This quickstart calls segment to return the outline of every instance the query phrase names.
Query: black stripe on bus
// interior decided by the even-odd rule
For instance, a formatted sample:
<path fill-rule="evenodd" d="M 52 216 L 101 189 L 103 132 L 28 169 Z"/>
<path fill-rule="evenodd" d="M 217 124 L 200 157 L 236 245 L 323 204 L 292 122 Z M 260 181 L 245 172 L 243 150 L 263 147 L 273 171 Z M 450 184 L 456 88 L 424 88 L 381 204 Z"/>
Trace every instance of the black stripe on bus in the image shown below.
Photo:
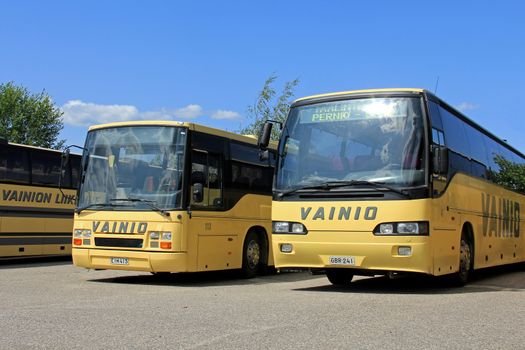
<path fill-rule="evenodd" d="M 35 237 L 33 238 L 0 238 L 0 246 L 13 245 L 34 245 L 55 244 L 71 244 L 71 238 L 67 237 Z"/>
<path fill-rule="evenodd" d="M 18 207 L 0 206 L 0 215 L 4 217 L 27 217 L 50 218 L 73 218 L 73 209 L 55 209 L 45 208 L 23 207 Z"/>
<path fill-rule="evenodd" d="M 37 236 L 55 236 L 72 237 L 72 232 L 0 232 L 0 238 L 5 237 L 18 237 Z"/>

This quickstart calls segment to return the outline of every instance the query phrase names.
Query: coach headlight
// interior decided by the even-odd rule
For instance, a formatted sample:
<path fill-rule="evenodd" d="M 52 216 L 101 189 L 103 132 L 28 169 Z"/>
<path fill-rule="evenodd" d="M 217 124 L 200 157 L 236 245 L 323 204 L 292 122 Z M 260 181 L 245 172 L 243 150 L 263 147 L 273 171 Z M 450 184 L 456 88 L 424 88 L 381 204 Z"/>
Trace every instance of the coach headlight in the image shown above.
<path fill-rule="evenodd" d="M 390 235 L 429 235 L 428 222 L 398 222 L 396 223 L 383 223 L 378 225 L 374 230 L 374 234 L 377 235 L 387 236 Z"/>
<path fill-rule="evenodd" d="M 84 237 L 85 238 L 90 238 L 92 235 L 92 231 L 89 229 L 74 229 L 73 233 L 73 237 L 76 238 L 80 238 Z"/>
<path fill-rule="evenodd" d="M 274 221 L 272 224 L 272 230 L 274 234 L 307 234 L 308 232 L 305 226 L 301 223 L 294 222 Z"/>

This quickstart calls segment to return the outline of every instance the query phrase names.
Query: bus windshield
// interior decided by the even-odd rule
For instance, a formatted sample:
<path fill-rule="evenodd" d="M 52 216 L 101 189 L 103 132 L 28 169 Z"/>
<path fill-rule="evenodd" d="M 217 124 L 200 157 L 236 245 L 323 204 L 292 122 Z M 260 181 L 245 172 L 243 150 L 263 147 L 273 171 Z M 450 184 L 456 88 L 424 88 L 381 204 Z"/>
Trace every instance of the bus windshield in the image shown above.
<path fill-rule="evenodd" d="M 87 167 L 80 190 L 78 209 L 96 208 L 98 210 L 112 210 L 116 208 L 128 210 L 174 209 L 181 207 L 182 193 L 182 177 L 184 166 L 184 154 L 187 130 L 183 128 L 160 126 L 129 126 L 94 130 L 89 132 L 86 143 L 86 153 L 84 163 Z"/>
<path fill-rule="evenodd" d="M 279 191 L 286 191 L 335 182 L 359 183 L 361 181 L 389 184 L 396 187 L 411 187 L 425 184 L 425 172 L 424 131 L 421 98 L 403 97 L 376 97 L 327 102 L 299 106 L 291 109 L 281 138 L 280 153 L 275 189 Z"/>

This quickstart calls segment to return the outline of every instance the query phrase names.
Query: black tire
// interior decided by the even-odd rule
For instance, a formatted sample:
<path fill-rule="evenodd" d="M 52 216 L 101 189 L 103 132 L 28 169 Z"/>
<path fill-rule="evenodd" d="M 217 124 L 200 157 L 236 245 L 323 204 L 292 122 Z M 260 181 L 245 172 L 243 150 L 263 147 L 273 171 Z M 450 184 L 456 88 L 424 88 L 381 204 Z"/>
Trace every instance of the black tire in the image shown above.
<path fill-rule="evenodd" d="M 354 275 L 352 271 L 348 269 L 341 268 L 339 269 L 330 269 L 326 270 L 326 275 L 331 284 L 335 286 L 348 286 L 351 282 Z"/>
<path fill-rule="evenodd" d="M 263 261 L 263 247 L 260 239 L 254 231 L 250 231 L 246 236 L 243 246 L 242 267 L 242 273 L 243 277 L 247 278 L 251 278 L 255 276 L 261 271 L 264 264 Z"/>
<path fill-rule="evenodd" d="M 466 234 L 462 234 L 460 245 L 460 252 L 459 271 L 452 275 L 452 285 L 459 287 L 463 286 L 469 281 L 469 276 L 473 268 L 473 254 L 472 243 L 468 239 Z"/>

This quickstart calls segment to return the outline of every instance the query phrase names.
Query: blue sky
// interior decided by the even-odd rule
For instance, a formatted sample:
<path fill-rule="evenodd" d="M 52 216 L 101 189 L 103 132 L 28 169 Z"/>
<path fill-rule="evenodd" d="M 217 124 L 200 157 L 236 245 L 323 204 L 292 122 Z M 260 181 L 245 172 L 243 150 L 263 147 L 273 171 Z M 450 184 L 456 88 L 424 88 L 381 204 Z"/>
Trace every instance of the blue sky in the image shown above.
<path fill-rule="evenodd" d="M 265 79 L 274 72 L 279 76 L 276 86 L 279 90 L 285 81 L 300 78 L 295 97 L 327 92 L 367 88 L 396 87 L 422 87 L 433 91 L 439 75 L 438 96 L 460 109 L 467 115 L 525 153 L 525 114 L 521 105 L 525 97 L 525 44 L 524 3 L 519 1 L 312 1 L 49 1 L 0 0 L 0 82 L 14 81 L 37 93 L 44 88 L 65 112 L 65 125 L 61 136 L 70 144 L 82 144 L 89 124 L 130 119 L 163 118 L 191 121 L 234 131 L 247 123 L 247 106 L 253 104 Z"/>

